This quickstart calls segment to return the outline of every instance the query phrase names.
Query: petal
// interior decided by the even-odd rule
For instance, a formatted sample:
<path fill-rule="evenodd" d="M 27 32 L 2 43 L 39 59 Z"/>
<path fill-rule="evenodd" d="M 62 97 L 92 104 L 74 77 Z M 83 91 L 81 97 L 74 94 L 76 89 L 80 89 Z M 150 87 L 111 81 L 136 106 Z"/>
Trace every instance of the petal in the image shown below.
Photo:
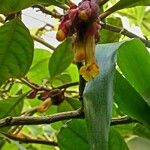
<path fill-rule="evenodd" d="M 87 66 L 82 66 L 80 69 L 80 73 L 85 80 L 88 81 L 92 79 L 94 77 L 92 77 L 90 72 L 88 71 Z"/>
<path fill-rule="evenodd" d="M 92 77 L 98 76 L 97 75 L 100 73 L 99 68 L 99 67 L 96 63 L 92 63 L 89 67 L 90 67 L 90 73 Z"/>

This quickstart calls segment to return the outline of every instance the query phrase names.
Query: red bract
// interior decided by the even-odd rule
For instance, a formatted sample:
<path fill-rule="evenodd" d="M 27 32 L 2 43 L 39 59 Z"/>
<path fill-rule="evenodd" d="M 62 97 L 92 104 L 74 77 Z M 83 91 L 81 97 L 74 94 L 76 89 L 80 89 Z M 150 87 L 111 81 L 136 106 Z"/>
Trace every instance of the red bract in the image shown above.
<path fill-rule="evenodd" d="M 77 16 L 78 10 L 76 5 L 73 5 L 67 12 L 65 16 L 63 17 L 59 26 L 58 31 L 56 37 L 58 41 L 63 41 L 69 34 L 70 36 L 70 32 L 72 32 L 71 35 L 75 32 L 75 29 L 72 24 L 73 24 L 74 21 L 76 16 Z"/>

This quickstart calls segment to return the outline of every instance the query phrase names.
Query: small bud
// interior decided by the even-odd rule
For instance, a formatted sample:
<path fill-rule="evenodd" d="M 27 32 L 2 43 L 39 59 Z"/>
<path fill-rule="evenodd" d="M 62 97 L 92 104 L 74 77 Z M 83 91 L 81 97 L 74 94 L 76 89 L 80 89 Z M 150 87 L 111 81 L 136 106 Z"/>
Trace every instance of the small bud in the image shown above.
<path fill-rule="evenodd" d="M 37 109 L 37 112 L 43 113 L 44 112 L 52 105 L 52 101 L 51 98 L 47 98 L 46 100 L 41 103 Z"/>
<path fill-rule="evenodd" d="M 66 36 L 65 32 L 61 29 L 59 29 L 56 35 L 57 40 L 59 41 L 63 41 L 66 37 Z"/>
<path fill-rule="evenodd" d="M 78 16 L 81 20 L 86 21 L 90 18 L 89 17 L 85 10 L 81 10 L 83 11 L 80 11 Z"/>
<path fill-rule="evenodd" d="M 56 91 L 56 93 L 53 93 L 52 96 L 51 95 L 53 105 L 58 105 L 63 102 L 65 98 L 64 94 L 64 90 L 60 90 Z"/>
<path fill-rule="evenodd" d="M 33 89 L 28 93 L 27 98 L 32 99 L 34 99 L 36 96 L 38 91 L 34 89 Z"/>

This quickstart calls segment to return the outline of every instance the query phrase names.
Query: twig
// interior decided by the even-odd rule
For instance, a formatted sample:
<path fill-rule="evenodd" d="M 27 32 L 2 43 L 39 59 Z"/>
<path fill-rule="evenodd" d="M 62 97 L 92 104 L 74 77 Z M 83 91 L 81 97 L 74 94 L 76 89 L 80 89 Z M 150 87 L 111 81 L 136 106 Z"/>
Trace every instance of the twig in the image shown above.
<path fill-rule="evenodd" d="M 32 7 L 36 8 L 41 9 L 39 10 L 48 15 L 54 16 L 52 17 L 56 18 L 60 19 L 62 16 L 62 15 L 57 12 L 47 10 L 44 6 L 40 5 L 35 5 Z"/>
<path fill-rule="evenodd" d="M 78 82 L 71 82 L 73 83 L 69 83 L 61 86 L 55 87 L 58 89 L 65 89 L 72 86 L 76 86 L 80 83 Z"/>
<path fill-rule="evenodd" d="M 118 27 L 103 23 L 101 23 L 102 28 L 110 31 L 116 32 L 131 38 L 138 38 L 144 43 L 145 43 L 146 46 L 150 48 L 150 40 L 146 40 L 142 38 L 131 32 L 130 32 L 127 30 L 123 28 Z"/>
<path fill-rule="evenodd" d="M 66 112 L 59 113 L 47 116 L 35 117 L 31 116 L 19 117 L 8 117 L 1 119 L 0 120 L 0 128 L 3 127 L 9 126 L 20 125 L 33 125 L 44 124 L 48 124 L 63 120 L 75 118 L 82 118 L 83 116 L 83 114 L 80 109 L 79 110 Z"/>
<path fill-rule="evenodd" d="M 80 75 L 79 78 L 79 98 L 82 102 L 83 96 L 82 98 L 83 94 L 83 93 L 86 83 L 85 79 Z M 77 63 L 78 70 L 80 70 L 80 68 L 81 68 L 83 64 L 81 63 Z"/>
<path fill-rule="evenodd" d="M 55 50 L 55 47 L 54 47 L 48 43 L 46 42 L 42 39 L 41 39 L 34 35 L 32 35 L 32 38 L 36 41 L 42 44 L 52 50 Z"/>
<path fill-rule="evenodd" d="M 100 14 L 100 17 L 99 15 L 100 20 L 103 20 L 104 19 L 112 13 L 112 11 L 108 10 Z"/>
<path fill-rule="evenodd" d="M 25 84 L 29 87 L 38 91 L 47 90 L 45 91 L 49 91 L 52 89 L 50 88 L 45 86 L 39 85 L 35 83 L 34 83 L 28 79 L 26 78 L 21 78 L 20 81 Z"/>
<path fill-rule="evenodd" d="M 36 84 L 37 83 L 34 83 L 28 79 L 26 78 L 21 78 L 20 81 L 25 84 L 29 87 L 38 91 L 40 91 L 44 90 L 48 91 L 56 89 L 65 89 L 69 87 L 78 85 L 80 83 L 76 82 L 68 83 L 61 86 L 55 87 L 57 88 L 51 89 L 51 88 Z"/>
<path fill-rule="evenodd" d="M 127 116 L 124 116 L 126 117 L 116 118 L 112 119 L 111 124 L 111 126 L 120 125 L 132 123 L 140 123 L 140 122 L 131 118 Z"/>
<path fill-rule="evenodd" d="M 11 134 L 1 133 L 2 134 L 8 138 L 12 140 L 13 140 L 25 143 L 32 143 L 41 144 L 54 146 L 58 146 L 58 144 L 56 142 L 52 141 L 43 140 L 37 139 L 26 138 L 22 138 L 15 136 Z"/>
<path fill-rule="evenodd" d="M 0 128 L 9 126 L 22 125 L 31 125 L 48 124 L 53 123 L 58 121 L 70 119 L 77 118 L 84 118 L 84 114 L 81 109 L 78 109 L 78 110 L 66 112 L 59 113 L 47 116 L 35 117 L 30 116 L 22 117 L 8 117 L 1 119 L 0 120 Z M 129 117 L 120 117 L 122 118 L 118 118 L 112 119 L 111 124 L 111 126 L 125 124 L 134 123 L 138 123 L 136 122 L 140 123 L 140 122 Z"/>

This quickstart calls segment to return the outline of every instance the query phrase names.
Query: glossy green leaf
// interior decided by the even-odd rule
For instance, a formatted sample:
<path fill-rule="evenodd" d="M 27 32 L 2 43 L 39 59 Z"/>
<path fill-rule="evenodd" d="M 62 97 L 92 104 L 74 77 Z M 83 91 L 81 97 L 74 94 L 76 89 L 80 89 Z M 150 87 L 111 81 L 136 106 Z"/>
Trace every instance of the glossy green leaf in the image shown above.
<path fill-rule="evenodd" d="M 43 49 L 35 49 L 34 52 L 34 56 L 32 65 L 28 73 L 28 77 L 34 82 L 39 83 L 41 83 L 42 80 L 46 78 L 50 78 L 49 77 L 48 65 L 51 54 L 52 53 L 48 51 Z"/>
<path fill-rule="evenodd" d="M 7 12 L 12 13 L 17 12 L 28 7 L 31 7 L 32 5 L 43 4 L 49 4 L 49 5 L 53 4 L 57 5 L 61 4 L 61 0 L 60 2 L 57 0 L 0 0 L 0 13 L 9 13 Z"/>
<path fill-rule="evenodd" d="M 83 97 L 84 97 L 85 118 L 86 118 L 88 130 L 88 134 L 90 146 L 90 150 L 96 150 L 100 149 L 107 150 L 108 148 L 108 135 L 111 117 L 112 110 L 113 94 L 113 83 L 115 64 L 115 56 L 117 48 L 123 43 L 119 42 L 121 43 L 106 44 L 98 45 L 96 48 L 96 54 L 98 65 L 100 66 L 101 72 L 99 75 L 87 83 L 85 89 Z"/>
<path fill-rule="evenodd" d="M 119 67 L 126 78 L 130 83 L 141 95 L 145 100 L 146 101 L 150 104 L 150 54 L 147 50 L 145 46 L 141 41 L 137 39 L 132 39 L 134 40 L 129 41 L 124 44 L 120 46 L 118 53 L 118 61 L 117 59 L 118 65 Z"/>
<path fill-rule="evenodd" d="M 114 98 L 119 107 L 120 110 L 127 115 L 132 117 L 143 123 L 148 124 L 150 125 L 150 118 L 149 116 L 150 112 L 150 108 L 146 102 L 143 99 L 137 91 L 136 93 L 136 91 L 122 75 L 117 72 L 116 71 L 115 78 L 115 93 Z"/>
<path fill-rule="evenodd" d="M 0 27 L 0 71 L 1 69 L 0 76 L 0 85 L 2 85 L 5 81 L 11 77 L 18 78 L 19 78 L 23 76 L 27 73 L 32 62 L 33 54 L 33 41 L 28 30 L 24 25 L 19 19 L 15 19 L 9 22 Z"/>
<path fill-rule="evenodd" d="M 120 0 L 120 1 L 116 3 L 113 7 L 112 7 L 107 11 L 114 12 L 115 12 L 115 11 L 129 7 L 140 6 L 149 6 L 150 4 L 150 0 Z"/>
<path fill-rule="evenodd" d="M 58 107 L 58 112 L 62 112 L 75 110 L 80 108 L 81 107 L 81 103 L 78 99 L 72 98 L 66 98 L 63 103 L 61 103 Z"/>
<path fill-rule="evenodd" d="M 111 129 L 109 135 L 109 150 L 129 150 L 129 149 L 123 138 L 119 133 L 119 131 L 118 133 L 115 129 Z"/>
<path fill-rule="evenodd" d="M 4 100 L 0 100 L 0 111 L 1 109 L 0 114 L 0 118 L 6 117 L 9 116 L 17 116 L 21 113 L 23 106 L 24 101 L 22 100 L 25 98 L 26 94 L 24 94 L 18 97 L 15 97 Z"/>
<path fill-rule="evenodd" d="M 4 145 L 6 141 L 1 137 L 0 138 L 0 148 L 1 150 Z"/>
<path fill-rule="evenodd" d="M 58 75 L 53 79 L 51 85 L 52 83 L 53 87 L 61 86 L 61 85 L 72 82 L 72 80 L 70 74 L 66 73 L 68 72 L 64 72 L 62 73 L 59 75 Z"/>
<path fill-rule="evenodd" d="M 138 136 L 150 139 L 150 128 L 145 126 L 145 125 L 140 124 L 136 124 L 136 125 L 133 129 L 133 134 L 138 135 Z"/>
<path fill-rule="evenodd" d="M 57 47 L 51 57 L 49 63 L 49 72 L 52 79 L 58 75 L 60 75 L 71 63 L 73 59 L 73 53 L 72 48 L 71 39 L 68 39 L 66 40 Z"/>
<path fill-rule="evenodd" d="M 67 69 L 66 71 L 68 72 L 71 77 L 73 83 L 74 82 L 75 82 L 79 81 L 79 75 L 77 67 L 75 64 L 71 64 Z"/>
<path fill-rule="evenodd" d="M 89 150 L 87 138 L 87 133 L 85 121 L 83 120 L 77 119 L 79 120 L 72 120 L 66 123 L 66 125 L 64 125 L 58 134 L 58 143 L 61 150 Z"/>
<path fill-rule="evenodd" d="M 113 126 L 113 129 L 117 130 L 121 135 L 123 137 L 130 137 L 133 133 L 133 129 L 136 123 L 131 123 L 127 124 L 123 124 L 115 126 Z M 119 109 L 119 108 L 118 107 L 118 109 Z"/>

